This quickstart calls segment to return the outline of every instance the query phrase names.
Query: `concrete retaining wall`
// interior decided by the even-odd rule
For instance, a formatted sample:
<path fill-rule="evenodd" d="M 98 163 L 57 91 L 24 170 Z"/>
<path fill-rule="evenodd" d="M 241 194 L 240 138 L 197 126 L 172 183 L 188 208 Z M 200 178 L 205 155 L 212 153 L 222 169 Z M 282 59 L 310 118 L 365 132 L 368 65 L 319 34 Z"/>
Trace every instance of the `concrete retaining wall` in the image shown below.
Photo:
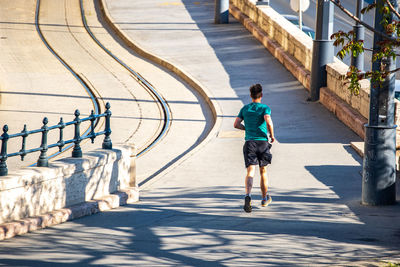
<path fill-rule="evenodd" d="M 360 82 L 361 86 L 360 92 L 358 96 L 351 94 L 344 78 L 348 70 L 349 66 L 341 62 L 335 62 L 327 65 L 327 87 L 353 108 L 360 112 L 363 117 L 368 118 L 369 116 L 369 100 L 370 96 L 369 94 L 370 88 L 370 84 L 368 80 L 363 80 Z"/>
<path fill-rule="evenodd" d="M 231 0 L 231 4 L 232 4 L 247 16 L 261 29 L 271 38 L 279 44 L 285 52 L 292 56 L 297 60 L 309 71 L 311 71 L 312 48 L 313 44 L 312 39 L 310 38 L 293 24 L 288 21 L 273 9 L 268 6 L 255 6 L 256 0 Z"/>
<path fill-rule="evenodd" d="M 280 61 L 303 85 L 306 89 L 310 90 L 310 76 L 312 57 L 312 48 L 313 40 L 269 6 L 256 6 L 256 0 L 230 0 L 230 13 L 236 18 Z M 321 88 L 321 93 L 320 102 L 331 111 L 345 124 L 362 138 L 364 138 L 364 124 L 367 123 L 369 115 L 369 97 L 370 86 L 369 81 L 365 80 L 361 81 L 361 87 L 360 94 L 356 96 L 350 93 L 344 77 L 348 69 L 348 65 L 335 58 L 333 63 L 327 65 L 327 88 Z M 399 125 L 400 121 L 400 102 L 395 99 L 395 124 Z M 397 129 L 397 147 L 400 148 L 400 126 Z"/>
<path fill-rule="evenodd" d="M 111 150 L 98 149 L 84 154 L 83 158 L 67 158 L 51 162 L 49 167 L 24 168 L 8 175 L 0 178 L 0 224 L 29 217 L 37 216 L 89 201 L 102 198 L 122 189 L 136 187 L 135 176 L 135 155 L 134 147 L 130 145 L 120 145 Z"/>
<path fill-rule="evenodd" d="M 309 90 L 310 86 L 310 80 L 312 41 L 306 34 L 301 31 L 294 25 L 285 19 L 273 9 L 268 6 L 255 6 L 255 0 L 230 0 L 230 13 L 244 25 L 269 51 L 275 57 L 302 83 L 305 88 Z M 308 53 L 308 56 L 302 56 L 302 53 Z"/>
<path fill-rule="evenodd" d="M 357 123 L 351 123 L 345 122 L 342 118 L 341 120 L 352 129 L 363 139 L 365 134 L 363 125 L 367 123 L 369 115 L 370 89 L 370 82 L 366 80 L 359 81 L 361 86 L 359 95 L 351 94 L 348 88 L 348 84 L 344 78 L 348 70 L 349 66 L 341 62 L 336 62 L 327 65 L 327 89 L 341 100 L 346 103 L 349 107 L 353 109 L 358 117 L 361 117 Z M 395 98 L 395 120 L 394 124 L 400 125 L 400 102 Z M 400 149 L 400 126 L 396 130 L 396 147 Z"/>

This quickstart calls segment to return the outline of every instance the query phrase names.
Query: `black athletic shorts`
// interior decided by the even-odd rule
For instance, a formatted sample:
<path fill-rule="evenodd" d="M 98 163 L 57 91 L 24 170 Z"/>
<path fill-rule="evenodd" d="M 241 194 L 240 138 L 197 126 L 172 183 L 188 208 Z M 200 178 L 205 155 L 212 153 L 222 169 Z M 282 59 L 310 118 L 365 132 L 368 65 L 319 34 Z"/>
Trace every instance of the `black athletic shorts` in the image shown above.
<path fill-rule="evenodd" d="M 268 141 L 252 140 L 247 140 L 244 145 L 243 147 L 243 151 L 245 163 L 246 168 L 252 165 L 266 166 L 271 163 L 272 158 L 272 154 L 270 153 L 270 149 L 272 146 Z"/>

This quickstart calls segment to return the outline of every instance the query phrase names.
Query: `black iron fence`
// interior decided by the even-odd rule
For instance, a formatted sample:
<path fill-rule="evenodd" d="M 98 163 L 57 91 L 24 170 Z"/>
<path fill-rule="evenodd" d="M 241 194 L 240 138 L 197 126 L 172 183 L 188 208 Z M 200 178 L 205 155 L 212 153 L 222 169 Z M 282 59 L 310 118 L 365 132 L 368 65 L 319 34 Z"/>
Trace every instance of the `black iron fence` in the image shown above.
<path fill-rule="evenodd" d="M 59 124 L 52 126 L 47 126 L 49 120 L 45 117 L 43 120 L 43 125 L 40 129 L 29 131 L 28 132 L 25 124 L 23 130 L 19 133 L 8 135 L 8 126 L 4 124 L 3 133 L 0 137 L 1 142 L 0 163 L 0 176 L 4 176 L 8 174 L 8 170 L 6 162 L 9 157 L 20 156 L 22 161 L 27 154 L 39 151 L 41 152 L 36 166 L 43 167 L 47 167 L 48 165 L 47 151 L 51 148 L 58 147 L 60 152 L 61 152 L 64 146 L 74 142 L 74 147 L 72 152 L 72 156 L 77 158 L 82 157 L 82 151 L 80 145 L 82 140 L 90 138 L 93 144 L 96 137 L 100 135 L 106 135 L 102 144 L 102 149 L 112 149 L 112 144 L 110 136 L 111 132 L 110 123 L 111 112 L 109 103 L 105 104 L 106 109 L 104 113 L 96 115 L 92 111 L 90 116 L 81 119 L 79 110 L 74 111 L 75 119 L 72 121 L 65 123 L 61 117 Z M 29 135 L 42 132 L 41 147 L 26 150 L 26 139 Z M 7 153 L 7 144 L 10 138 L 22 137 L 22 148 L 17 152 L 11 153 Z M 48 145 L 47 141 L 48 132 L 57 129 L 59 129 L 59 142 Z M 63 140 L 64 128 L 71 125 L 74 125 L 74 138 L 69 140 Z M 80 128 L 81 122 L 90 121 L 90 131 L 87 135 L 80 136 Z M 102 117 L 105 117 L 105 126 L 104 131 L 95 132 L 95 121 Z"/>

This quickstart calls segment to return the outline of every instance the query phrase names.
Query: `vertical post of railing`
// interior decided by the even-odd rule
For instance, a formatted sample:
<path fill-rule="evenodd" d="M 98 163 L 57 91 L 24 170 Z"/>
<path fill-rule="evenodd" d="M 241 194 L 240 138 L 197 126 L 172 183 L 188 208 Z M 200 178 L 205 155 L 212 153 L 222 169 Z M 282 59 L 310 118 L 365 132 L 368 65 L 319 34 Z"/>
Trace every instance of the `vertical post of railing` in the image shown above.
<path fill-rule="evenodd" d="M 361 53 L 355 57 L 352 54 L 351 61 L 351 65 L 356 67 L 358 70 L 363 71 L 364 69 L 364 53 Z M 357 23 L 353 26 L 354 36 L 355 41 L 357 41 L 364 40 L 365 36 L 364 32 L 364 28 L 359 22 L 355 22 Z M 363 13 L 362 15 L 361 11 L 363 8 L 363 0 L 357 0 L 356 7 L 356 16 L 361 20 L 363 20 Z"/>
<path fill-rule="evenodd" d="M 4 176 L 8 174 L 8 170 L 6 162 L 7 158 L 7 143 L 9 138 L 8 131 L 8 126 L 6 125 L 5 124 L 3 128 L 2 141 L 1 151 L 0 168 L 0 176 Z"/>
<path fill-rule="evenodd" d="M 96 137 L 95 134 L 94 123 L 96 118 L 94 114 L 94 113 L 93 109 L 91 112 L 90 119 L 91 123 L 91 127 L 90 138 L 92 143 L 94 143 L 95 137 Z"/>
<path fill-rule="evenodd" d="M 217 24 L 228 24 L 229 22 L 229 0 L 215 0 L 215 8 L 214 23 Z"/>
<path fill-rule="evenodd" d="M 105 137 L 102 146 L 103 149 L 112 149 L 112 144 L 110 136 L 112 131 L 111 132 L 110 118 L 111 116 L 110 105 L 109 102 L 107 102 L 105 107 L 106 107 L 105 115 L 106 113 L 105 120 Z"/>
<path fill-rule="evenodd" d="M 61 116 L 60 121 L 58 125 L 60 126 L 59 129 L 60 129 L 59 134 L 59 139 L 58 144 L 59 152 L 61 152 L 64 145 L 65 144 L 63 138 L 63 129 L 65 128 L 65 124 L 62 117 Z"/>
<path fill-rule="evenodd" d="M 318 101 L 320 96 L 320 87 L 326 87 L 327 82 L 327 78 L 326 65 L 334 61 L 334 55 L 333 42 L 330 38 L 333 31 L 333 13 L 334 11 L 332 2 L 324 0 L 317 0 L 316 25 L 316 29 L 315 38 L 313 41 L 312 60 L 311 73 L 310 96 L 308 100 L 313 101 Z"/>
<path fill-rule="evenodd" d="M 80 115 L 80 114 L 79 110 L 76 110 L 75 113 L 75 120 L 74 118 L 75 124 L 75 130 L 74 141 L 75 145 L 73 150 L 72 153 L 72 157 L 78 158 L 82 157 L 82 151 L 80 145 L 81 140 L 80 133 L 80 125 L 81 121 L 79 117 Z"/>
<path fill-rule="evenodd" d="M 42 131 L 41 151 L 37 164 L 38 167 L 48 167 L 47 150 L 48 150 L 47 141 L 48 125 L 47 127 L 48 120 L 46 116 L 43 120 L 43 126 L 41 127 Z"/>
<path fill-rule="evenodd" d="M 20 151 L 21 155 L 19 156 L 21 156 L 21 160 L 23 161 L 25 156 L 26 156 L 26 150 L 25 152 L 26 146 L 26 138 L 28 135 L 27 131 L 27 127 L 26 124 L 25 124 L 23 129 L 21 133 L 23 134 L 22 137 L 22 147 Z"/>
<path fill-rule="evenodd" d="M 269 5 L 269 0 L 257 0 L 256 5 Z"/>

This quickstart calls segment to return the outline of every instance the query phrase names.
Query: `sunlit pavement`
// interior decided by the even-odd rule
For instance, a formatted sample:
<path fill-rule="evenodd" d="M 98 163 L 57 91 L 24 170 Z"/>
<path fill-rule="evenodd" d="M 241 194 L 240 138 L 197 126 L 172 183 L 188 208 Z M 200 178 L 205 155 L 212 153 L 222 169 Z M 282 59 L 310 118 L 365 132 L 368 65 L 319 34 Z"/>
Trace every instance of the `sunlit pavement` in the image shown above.
<path fill-rule="evenodd" d="M 179 66 L 192 75 L 208 88 L 221 107 L 223 120 L 219 136 L 212 139 L 199 151 L 143 187 L 139 203 L 81 219 L 3 242 L 0 248 L 0 264 L 21 266 L 84 266 L 93 265 L 116 266 L 301 266 L 379 266 L 381 259 L 399 260 L 400 249 L 400 206 L 368 207 L 359 205 L 361 194 L 361 158 L 349 147 L 350 141 L 360 141 L 358 137 L 341 123 L 319 103 L 306 103 L 307 92 L 233 17 L 228 25 L 213 25 L 213 1 L 147 1 L 107 0 L 108 8 L 114 19 L 130 37 L 143 47 Z M 243 211 L 244 183 L 244 169 L 242 155 L 243 138 L 238 135 L 225 135 L 233 130 L 232 124 L 241 106 L 250 101 L 247 88 L 254 83 L 261 83 L 264 87 L 263 103 L 271 106 L 277 141 L 272 147 L 273 161 L 269 169 L 270 191 L 273 201 L 269 207 L 261 208 L 257 175 L 253 192 L 253 212 L 248 214 Z"/>

